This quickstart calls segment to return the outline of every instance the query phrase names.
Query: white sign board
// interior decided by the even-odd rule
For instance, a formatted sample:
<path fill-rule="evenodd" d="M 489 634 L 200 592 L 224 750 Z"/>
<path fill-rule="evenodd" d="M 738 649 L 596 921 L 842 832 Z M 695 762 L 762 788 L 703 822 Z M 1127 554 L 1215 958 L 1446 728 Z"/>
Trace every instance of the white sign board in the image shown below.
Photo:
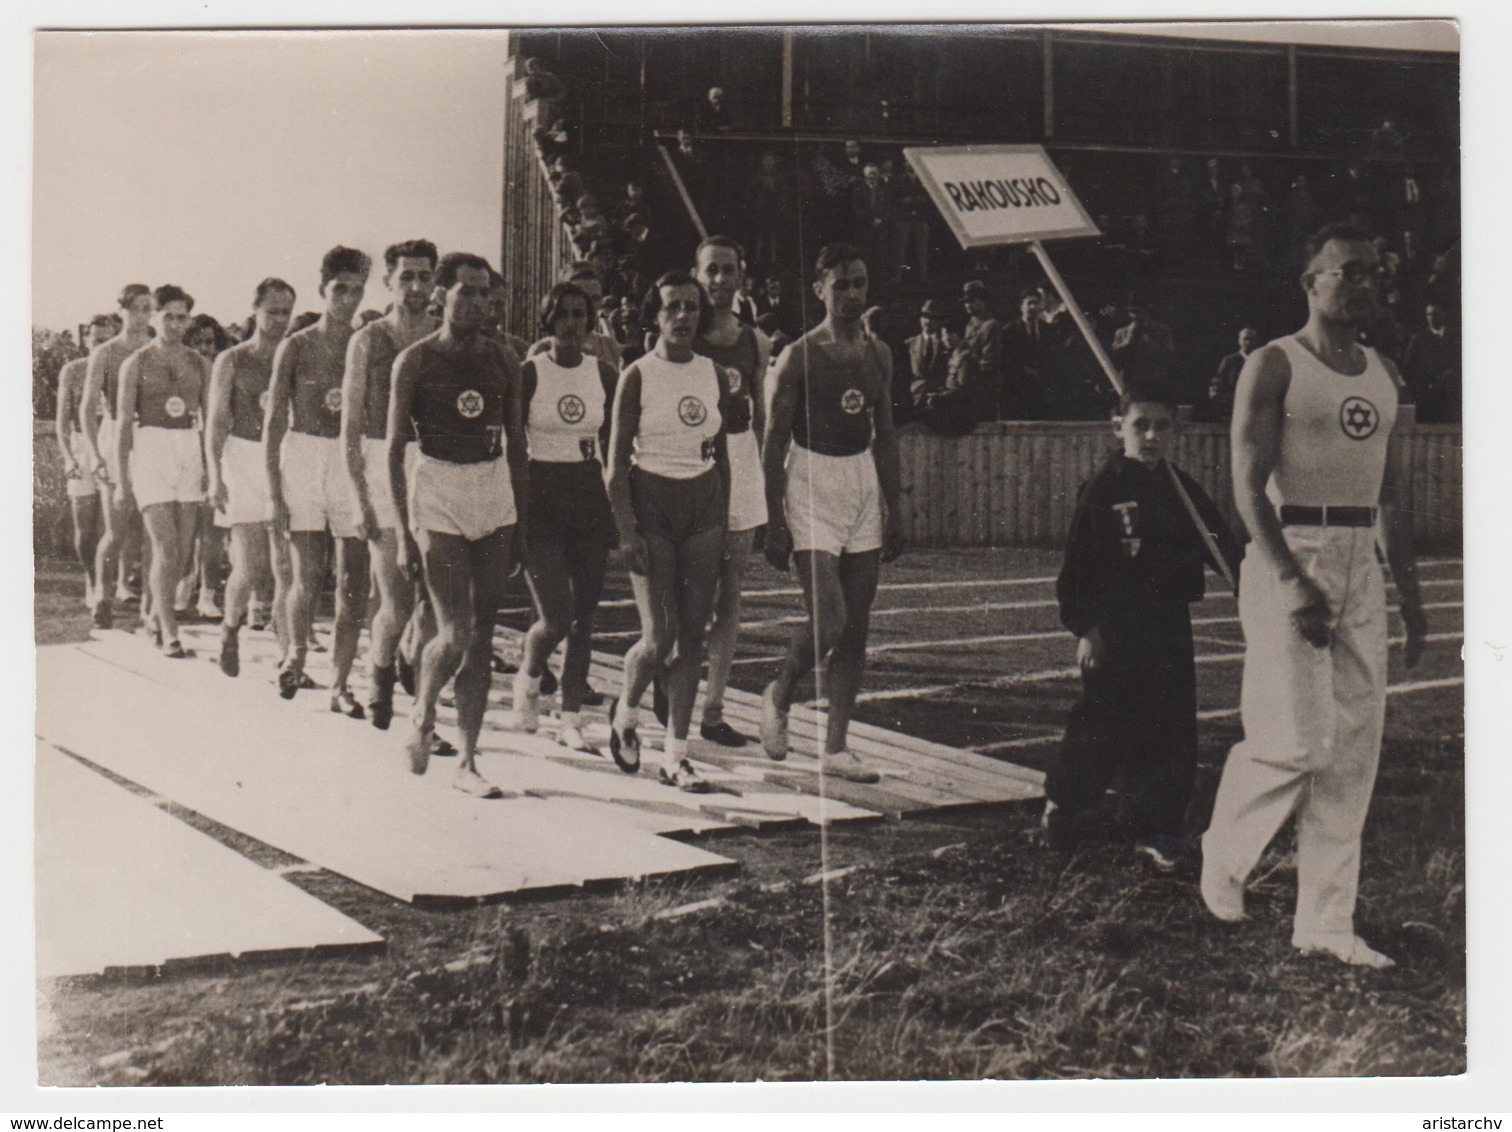
<path fill-rule="evenodd" d="M 1060 238 L 1097 236 L 1101 234 L 1041 145 L 981 145 L 975 146 L 904 149 L 904 153 L 964 249 Z"/>

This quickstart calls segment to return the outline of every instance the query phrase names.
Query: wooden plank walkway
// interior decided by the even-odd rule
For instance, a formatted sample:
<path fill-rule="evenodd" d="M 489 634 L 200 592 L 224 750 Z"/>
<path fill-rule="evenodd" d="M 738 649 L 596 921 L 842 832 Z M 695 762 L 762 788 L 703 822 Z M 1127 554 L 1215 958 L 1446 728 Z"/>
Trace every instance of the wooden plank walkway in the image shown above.
<path fill-rule="evenodd" d="M 294 957 L 383 949 L 382 938 L 319 900 L 54 748 L 38 743 L 36 769 L 36 938 L 38 978 L 167 971 L 216 959 Z"/>

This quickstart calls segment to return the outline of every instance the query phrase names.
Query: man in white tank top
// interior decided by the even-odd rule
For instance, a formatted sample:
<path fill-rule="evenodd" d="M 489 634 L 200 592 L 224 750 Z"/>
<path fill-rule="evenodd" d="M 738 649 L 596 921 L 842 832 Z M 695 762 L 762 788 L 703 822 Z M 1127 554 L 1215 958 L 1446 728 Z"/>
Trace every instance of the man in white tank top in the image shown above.
<path fill-rule="evenodd" d="M 1307 244 L 1302 282 L 1311 314 L 1302 330 L 1251 353 L 1238 380 L 1232 429 L 1233 474 L 1238 512 L 1254 540 L 1245 557 L 1239 606 L 1246 646 L 1241 704 L 1245 738 L 1228 756 L 1203 847 L 1202 898 L 1215 917 L 1242 919 L 1244 882 L 1283 823 L 1296 813 L 1298 894 L 1292 941 L 1300 950 L 1326 952 L 1354 965 L 1385 968 L 1393 963 L 1354 934 L 1362 831 L 1377 771 L 1383 723 L 1388 645 L 1384 586 L 1375 549 L 1377 528 L 1382 532 L 1406 630 L 1405 664 L 1415 666 L 1427 632 L 1414 567 L 1409 514 L 1399 510 L 1386 451 L 1402 382 L 1393 364 L 1359 342 L 1360 330 L 1374 317 L 1379 256 L 1363 232 L 1338 224 L 1322 230 Z"/>

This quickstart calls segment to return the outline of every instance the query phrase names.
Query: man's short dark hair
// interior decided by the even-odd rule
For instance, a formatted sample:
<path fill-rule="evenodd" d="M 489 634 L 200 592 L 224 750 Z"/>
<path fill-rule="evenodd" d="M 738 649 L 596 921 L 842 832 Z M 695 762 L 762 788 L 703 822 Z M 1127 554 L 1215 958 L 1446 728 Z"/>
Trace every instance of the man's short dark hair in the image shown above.
<path fill-rule="evenodd" d="M 184 302 L 188 310 L 193 311 L 194 301 L 192 296 L 182 288 L 172 284 L 164 284 L 153 291 L 154 305 L 157 310 L 163 310 L 170 302 Z"/>
<path fill-rule="evenodd" d="M 1135 403 L 1157 403 L 1166 406 L 1173 416 L 1177 414 L 1178 398 L 1174 387 L 1163 378 L 1140 372 L 1126 374 L 1124 391 L 1119 400 L 1118 414 L 1123 417 Z"/>
<path fill-rule="evenodd" d="M 450 252 L 441 258 L 436 270 L 435 278 L 436 286 L 449 291 L 456 282 L 459 271 L 465 268 L 480 270 L 490 275 L 492 280 L 491 267 L 484 257 L 472 253 L 462 252 Z"/>
<path fill-rule="evenodd" d="M 143 295 L 151 295 L 152 291 L 147 285 L 139 283 L 132 283 L 125 286 L 120 293 L 117 301 L 120 308 L 125 309 L 129 308 L 135 299 Z"/>
<path fill-rule="evenodd" d="M 1036 285 L 1025 288 L 1021 293 L 1019 297 L 1020 304 L 1031 297 L 1038 298 L 1042 300 L 1045 298 L 1045 293 L 1042 287 Z"/>
<path fill-rule="evenodd" d="M 429 261 L 433 270 L 437 265 L 439 253 L 435 244 L 426 239 L 413 239 L 389 246 L 384 253 L 386 271 L 392 273 L 396 268 L 400 258 L 423 258 Z"/>
<path fill-rule="evenodd" d="M 321 290 L 339 274 L 350 273 L 366 276 L 371 270 L 371 259 L 367 254 L 357 249 L 339 245 L 329 250 L 322 259 L 321 272 Z"/>
<path fill-rule="evenodd" d="M 284 280 L 278 277 L 267 277 L 258 284 L 255 291 L 253 307 L 255 309 L 261 306 L 270 294 L 277 292 L 288 292 L 291 302 L 297 297 L 294 288 Z"/>
<path fill-rule="evenodd" d="M 1355 242 L 1370 243 L 1373 237 L 1361 227 L 1348 223 L 1331 223 L 1318 230 L 1306 241 L 1303 251 L 1303 262 L 1305 267 L 1310 266 L 1313 260 L 1330 241 Z"/>
<path fill-rule="evenodd" d="M 724 248 L 732 251 L 736 254 L 740 267 L 744 270 L 746 263 L 746 257 L 743 247 L 732 237 L 716 234 L 704 238 L 695 248 L 694 262 L 695 266 L 704 249 L 714 247 Z"/>
<path fill-rule="evenodd" d="M 855 261 L 865 262 L 865 256 L 860 248 L 852 244 L 840 242 L 827 245 L 820 250 L 814 269 L 814 279 L 821 279 L 826 271 L 835 269 L 847 263 Z"/>

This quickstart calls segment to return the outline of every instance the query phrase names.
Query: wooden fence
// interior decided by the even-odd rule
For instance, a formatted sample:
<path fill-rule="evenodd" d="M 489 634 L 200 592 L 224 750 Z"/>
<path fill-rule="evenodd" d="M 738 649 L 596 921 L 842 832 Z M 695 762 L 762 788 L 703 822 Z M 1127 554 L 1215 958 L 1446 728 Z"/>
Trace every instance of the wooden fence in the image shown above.
<path fill-rule="evenodd" d="M 934 547 L 1005 546 L 1059 546 L 1063 542 L 1080 484 L 1094 472 L 1113 442 L 1108 425 L 1099 423 L 1003 423 L 981 426 L 977 432 L 962 438 L 942 438 L 910 424 L 900 434 L 903 529 L 912 545 Z M 1460 426 L 1415 425 L 1392 440 L 1391 456 L 1407 489 L 1417 540 L 1424 546 L 1458 546 L 1462 531 L 1462 455 Z M 71 553 L 71 532 L 62 467 L 51 420 L 34 421 L 34 545 L 38 555 L 65 556 Z M 1233 517 L 1227 430 L 1218 426 L 1186 424 L 1177 440 L 1176 459 Z"/>

